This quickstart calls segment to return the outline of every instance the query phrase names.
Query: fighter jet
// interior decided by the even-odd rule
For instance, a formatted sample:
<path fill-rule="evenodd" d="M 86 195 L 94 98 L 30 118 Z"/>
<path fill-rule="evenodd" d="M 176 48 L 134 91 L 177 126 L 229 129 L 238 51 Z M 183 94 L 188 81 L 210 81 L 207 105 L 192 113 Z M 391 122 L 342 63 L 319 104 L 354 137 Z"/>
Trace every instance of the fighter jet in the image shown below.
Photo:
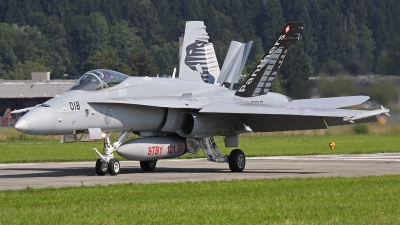
<path fill-rule="evenodd" d="M 114 152 L 127 159 L 140 161 L 141 168 L 145 171 L 155 170 L 157 160 L 178 157 L 184 154 L 197 154 L 201 148 L 209 161 L 229 164 L 230 171 L 241 172 L 245 168 L 246 160 L 244 152 L 239 149 L 232 150 L 229 155 L 222 155 L 214 141 L 214 136 L 223 136 L 225 147 L 238 147 L 238 137 L 241 133 L 322 129 L 332 126 L 349 124 L 342 119 L 360 114 L 361 110 L 336 109 L 348 106 L 360 104 L 368 100 L 369 96 L 363 96 L 294 100 L 284 95 L 270 92 L 271 84 L 279 69 L 289 48 L 299 39 L 303 24 L 299 22 L 291 22 L 286 25 L 239 89 L 235 91 L 218 85 L 211 85 L 212 81 L 210 73 L 195 73 L 199 81 L 194 80 L 151 77 L 133 77 L 114 71 L 99 69 L 86 72 L 68 91 L 57 96 L 38 106 L 19 111 L 29 111 L 16 123 L 15 128 L 22 133 L 37 135 L 64 135 L 65 142 L 104 140 L 103 153 L 94 148 L 99 157 L 95 165 L 95 172 L 101 176 L 106 174 L 117 175 L 120 170 L 120 163 L 114 156 Z M 191 69 L 200 72 L 201 68 L 192 63 L 194 58 L 192 56 L 185 65 Z M 368 117 L 353 122 L 376 122 L 377 118 L 371 113 Z M 110 144 L 110 132 L 122 132 L 116 141 Z M 123 143 L 131 132 L 140 137 Z"/>

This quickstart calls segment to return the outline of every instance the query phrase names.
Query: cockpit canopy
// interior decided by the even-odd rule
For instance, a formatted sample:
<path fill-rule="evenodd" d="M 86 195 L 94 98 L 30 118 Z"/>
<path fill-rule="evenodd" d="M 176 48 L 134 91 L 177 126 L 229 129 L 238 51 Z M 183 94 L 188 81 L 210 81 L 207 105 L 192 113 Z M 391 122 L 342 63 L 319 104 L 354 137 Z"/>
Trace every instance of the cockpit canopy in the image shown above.
<path fill-rule="evenodd" d="M 128 75 L 118 72 L 110 70 L 100 69 L 96 69 L 98 70 L 92 70 L 88 72 L 87 72 L 79 78 L 76 82 L 69 90 L 75 90 L 92 91 L 99 90 L 114 86 L 121 83 L 129 77 Z"/>

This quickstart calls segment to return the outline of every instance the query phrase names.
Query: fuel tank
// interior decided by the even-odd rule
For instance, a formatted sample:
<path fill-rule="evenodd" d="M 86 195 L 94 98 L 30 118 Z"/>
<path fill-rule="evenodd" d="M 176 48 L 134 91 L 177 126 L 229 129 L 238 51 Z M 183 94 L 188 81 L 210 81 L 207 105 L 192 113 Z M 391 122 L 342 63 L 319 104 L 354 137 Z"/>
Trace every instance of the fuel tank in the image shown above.
<path fill-rule="evenodd" d="M 178 157 L 186 153 L 187 151 L 184 138 L 177 136 L 171 136 L 167 137 L 155 137 L 139 138 L 128 141 L 121 145 L 117 150 L 118 154 L 123 157 L 130 160 L 141 161 L 145 161 L 163 159 L 173 158 Z"/>

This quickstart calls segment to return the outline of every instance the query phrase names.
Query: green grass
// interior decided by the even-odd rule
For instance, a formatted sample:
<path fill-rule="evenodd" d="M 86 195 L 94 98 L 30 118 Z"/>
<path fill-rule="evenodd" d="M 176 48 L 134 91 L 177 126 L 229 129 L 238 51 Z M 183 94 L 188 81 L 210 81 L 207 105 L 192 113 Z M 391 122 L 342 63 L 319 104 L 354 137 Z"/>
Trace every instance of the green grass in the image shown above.
<path fill-rule="evenodd" d="M 245 150 L 246 155 L 251 156 L 258 156 L 265 155 L 269 156 L 276 155 L 311 155 L 334 154 L 350 154 L 390 152 L 400 152 L 400 134 L 378 134 L 374 135 L 334 135 L 312 136 L 247 136 L 241 137 L 239 145 L 241 149 Z M 335 142 L 336 146 L 332 152 L 329 148 L 329 142 Z"/>
<path fill-rule="evenodd" d="M 243 180 L 219 182 L 192 182 L 161 184 L 128 184 L 90 187 L 86 186 L 78 187 L 35 189 L 29 188 L 17 191 L 0 191 L 0 224 L 398 224 L 400 220 L 400 175 L 390 176 L 351 178 L 319 178 L 252 180 Z M 400 152 L 400 132 L 373 133 L 368 135 L 354 135 L 346 131 L 330 130 L 322 134 L 317 131 L 306 132 L 251 134 L 240 136 L 239 146 L 249 156 L 373 153 L 384 152 Z M 17 134 L 12 130 L 3 130 L 0 134 L 0 162 L 85 161 L 93 161 L 98 158 L 91 148 L 102 149 L 102 142 L 59 144 L 59 137 L 38 137 Z M 223 148 L 223 139 L 217 136 L 216 141 L 222 152 L 228 154 L 232 148 Z M 328 143 L 333 141 L 337 144 L 333 151 L 329 150 Z M 198 156 L 184 156 L 184 158 L 197 157 L 204 157 L 201 151 Z"/>
<path fill-rule="evenodd" d="M 102 153 L 102 143 L 98 142 L 92 143 L 60 143 L 56 141 L 52 140 L 42 140 L 38 141 L 14 141 L 0 142 L 0 163 L 11 163 L 40 162 L 51 162 L 74 161 L 95 161 L 98 157 L 92 149 L 93 147 L 97 147 Z"/>
<path fill-rule="evenodd" d="M 336 154 L 352 154 L 390 152 L 400 152 L 400 134 L 374 134 L 372 135 L 337 135 L 307 136 L 303 135 L 297 136 L 286 136 L 280 135 L 276 136 L 270 135 L 240 135 L 239 142 L 240 149 L 244 150 L 246 156 L 265 156 L 288 155 L 313 155 Z M 50 162 L 73 161 L 94 161 L 98 158 L 91 148 L 96 147 L 101 153 L 103 146 L 102 141 L 86 143 L 60 143 L 56 140 L 39 140 L 17 141 L 0 141 L 0 163 L 23 162 Z M 229 154 L 232 148 L 225 148 L 222 137 L 217 137 L 216 141 L 223 154 Z M 186 154 L 180 158 L 188 158 L 205 157 L 201 151 L 196 155 L 190 155 Z M 329 148 L 328 143 L 333 141 L 337 144 L 333 152 Z M 117 156 L 119 159 L 123 160 L 121 157 Z"/>
<path fill-rule="evenodd" d="M 382 176 L 380 177 L 345 178 L 274 179 L 264 180 L 210 182 L 194 182 L 159 184 L 130 184 L 88 187 L 88 186 L 53 189 L 28 189 L 17 191 L 0 191 L 0 224 L 398 224 L 400 220 L 400 185 L 400 176 Z"/>
<path fill-rule="evenodd" d="M 256 134 L 252 135 L 241 135 L 239 141 L 239 148 L 244 150 L 246 156 L 266 156 L 289 155 L 353 154 L 389 152 L 400 152 L 400 134 L 349 135 L 342 135 L 302 136 L 265 135 Z M 38 140 L 15 141 L 0 141 L 0 163 L 42 162 L 77 161 L 95 161 L 98 157 L 91 148 L 95 147 L 102 152 L 102 142 L 78 143 L 59 143 L 59 141 L 52 139 L 36 139 Z M 229 154 L 232 148 L 224 148 L 222 137 L 217 137 L 216 141 L 223 154 Z M 180 158 L 186 158 L 205 157 L 201 151 L 196 155 L 185 155 Z M 332 141 L 336 143 L 335 149 L 331 151 L 327 144 Z M 119 160 L 123 158 L 118 156 Z"/>
<path fill-rule="evenodd" d="M 256 133 L 246 134 L 239 137 L 239 148 L 243 150 L 247 156 L 265 156 L 288 155 L 311 155 L 334 154 L 350 154 L 390 152 L 400 152 L 400 123 L 396 122 L 392 122 L 384 125 L 374 124 L 368 124 L 369 135 L 355 135 L 354 131 L 356 127 L 352 125 L 348 126 L 332 127 L 326 130 L 297 131 L 291 132 Z M 85 143 L 59 143 L 59 136 L 35 136 L 22 134 L 18 132 L 13 128 L 5 128 L 0 127 L 0 163 L 46 162 L 52 161 L 56 162 L 65 161 L 95 161 L 97 156 L 92 150 L 95 146 L 101 153 L 103 148 L 102 141 Z M 223 137 L 215 137 L 216 142 L 223 154 L 229 154 L 233 148 L 224 148 Z M 198 155 L 185 155 L 180 158 L 192 158 L 205 157 L 201 150 Z M 337 147 L 332 151 L 328 148 L 328 142 L 335 142 Z M 114 141 L 118 137 L 118 133 L 113 133 L 110 140 Z M 134 134 L 128 137 L 134 139 Z M 117 156 L 120 160 L 124 160 L 121 157 Z"/>

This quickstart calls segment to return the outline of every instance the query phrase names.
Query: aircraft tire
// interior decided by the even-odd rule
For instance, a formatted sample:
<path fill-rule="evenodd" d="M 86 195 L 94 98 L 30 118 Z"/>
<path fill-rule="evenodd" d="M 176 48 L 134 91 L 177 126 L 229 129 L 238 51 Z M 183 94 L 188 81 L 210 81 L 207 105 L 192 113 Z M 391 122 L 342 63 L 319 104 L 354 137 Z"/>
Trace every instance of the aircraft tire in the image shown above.
<path fill-rule="evenodd" d="M 107 163 L 106 162 L 102 162 L 100 158 L 96 161 L 95 171 L 96 169 L 96 174 L 99 176 L 104 176 L 106 173 L 106 167 L 103 168 L 103 163 Z"/>
<path fill-rule="evenodd" d="M 246 161 L 244 152 L 242 150 L 238 149 L 235 149 L 231 151 L 231 152 L 228 159 L 229 161 L 229 167 L 232 172 L 241 172 L 244 170 Z"/>
<path fill-rule="evenodd" d="M 157 160 L 151 160 L 149 161 L 140 161 L 140 165 L 142 170 L 145 171 L 152 171 L 154 170 L 156 166 Z"/>
<path fill-rule="evenodd" d="M 110 159 L 108 166 L 108 170 L 110 175 L 118 175 L 120 171 L 120 163 L 118 159 L 114 158 Z"/>

